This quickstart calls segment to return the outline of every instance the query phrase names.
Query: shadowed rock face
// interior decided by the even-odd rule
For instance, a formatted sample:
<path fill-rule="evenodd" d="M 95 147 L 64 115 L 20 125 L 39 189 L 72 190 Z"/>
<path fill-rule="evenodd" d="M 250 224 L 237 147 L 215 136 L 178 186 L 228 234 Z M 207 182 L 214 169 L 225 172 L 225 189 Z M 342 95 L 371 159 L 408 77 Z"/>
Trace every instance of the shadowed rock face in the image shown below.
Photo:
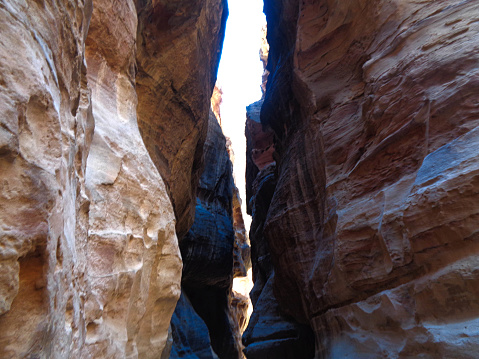
<path fill-rule="evenodd" d="M 187 234 L 180 242 L 180 246 L 184 263 L 183 283 L 195 283 L 199 285 L 217 286 L 229 288 L 232 274 L 234 234 L 232 216 L 232 201 L 233 189 L 232 166 L 225 145 L 226 141 L 221 129 L 213 113 L 210 112 L 207 137 L 203 151 L 204 155 L 205 167 L 198 186 L 197 193 L 195 222 Z"/>
<path fill-rule="evenodd" d="M 259 297 L 255 301 L 253 314 L 250 319 L 247 331 L 244 334 L 244 343 L 245 347 L 244 351 L 248 359 L 298 358 L 311 359 L 314 355 L 314 338 L 312 330 L 309 326 L 297 323 L 293 318 L 287 317 L 281 309 L 280 309 L 273 293 L 274 271 L 268 278 L 265 284 L 259 278 L 255 283 L 255 287 L 253 292 L 256 296 L 259 290 L 261 290 Z"/>
<path fill-rule="evenodd" d="M 178 342 L 177 338 L 184 337 L 193 343 L 202 343 L 202 347 L 208 347 L 208 333 L 212 350 L 220 358 L 232 358 L 237 359 L 239 354 L 236 346 L 230 318 L 229 298 L 233 276 L 233 255 L 235 235 L 233 225 L 232 211 L 233 207 L 233 190 L 234 186 L 231 162 L 226 147 L 226 140 L 212 111 L 210 114 L 207 135 L 204 150 L 205 167 L 198 185 L 195 220 L 187 235 L 179 242 L 184 264 L 182 282 L 182 291 L 189 300 L 192 308 L 206 325 L 209 332 L 205 333 L 191 331 L 188 323 L 181 323 L 182 312 L 186 310 L 186 303 L 180 302 L 175 312 L 177 317 L 173 319 L 174 339 L 173 347 L 176 358 L 190 358 L 190 352 L 201 358 L 211 358 L 212 354 L 204 356 L 193 348 L 182 350 L 183 342 Z"/>
<path fill-rule="evenodd" d="M 273 292 L 273 285 L 275 278 L 271 257 L 270 245 L 264 236 L 264 226 L 277 183 L 276 176 L 276 166 L 272 156 L 267 154 L 266 148 L 274 147 L 272 142 L 273 132 L 269 130 L 263 130 L 259 120 L 259 112 L 262 101 L 250 105 L 247 109 L 246 135 L 247 141 L 247 166 L 246 170 L 250 196 L 249 209 L 252 219 L 250 234 L 254 286 L 250 294 L 254 310 L 246 331 L 243 336 L 244 351 L 248 359 L 282 358 L 309 359 L 314 356 L 314 336 L 309 326 L 300 324 L 293 318 L 286 315 L 284 311 L 280 308 Z M 263 154 L 261 162 L 255 161 L 255 157 L 251 155 L 254 150 Z M 255 180 L 251 183 L 250 176 L 255 173 Z"/>
<path fill-rule="evenodd" d="M 172 67 L 185 71 L 172 85 L 177 91 L 174 97 L 157 91 L 152 107 L 163 115 L 166 109 L 187 108 L 196 114 L 183 120 L 196 123 L 187 130 L 194 133 L 187 141 L 181 133 L 167 138 L 176 154 L 191 158 L 184 170 L 172 170 L 180 184 L 195 182 L 195 158 L 201 158 L 202 138 L 219 55 L 225 13 L 222 2 L 169 1 L 165 11 L 173 17 L 166 21 L 159 1 L 156 8 L 139 1 L 16 1 L 2 1 L 0 8 L 0 332 L 0 358 L 165 358 L 169 357 L 168 330 L 171 316 L 180 295 L 181 259 L 175 228 L 175 214 L 165 182 L 151 158 L 138 128 L 137 115 L 155 117 L 148 113 L 149 94 L 157 89 L 155 82 L 141 82 L 141 91 L 136 88 L 137 62 L 140 69 L 138 78 L 147 73 L 156 81 Z M 192 221 L 185 215 L 191 188 L 186 185 L 179 191 L 184 191 L 186 200 L 176 199 L 180 222 Z M 186 38 L 158 36 L 146 40 L 147 31 L 166 31 L 170 34 L 189 33 Z M 201 49 L 193 57 L 184 52 L 168 58 L 166 44 L 176 51 Z M 167 119 L 176 125 L 182 126 L 178 117 L 172 116 Z M 179 65 L 188 61 L 195 73 Z M 197 9 L 189 13 L 182 13 L 182 8 Z M 177 7 L 179 13 L 171 12 L 170 5 Z M 158 39 L 168 40 L 163 45 Z"/>
<path fill-rule="evenodd" d="M 477 106 L 479 45 L 476 40 L 479 34 L 479 5 L 474 1 L 327 1 L 265 0 L 270 49 L 268 63 L 269 76 L 260 122 L 274 131 L 277 182 L 262 232 L 268 243 L 275 274 L 273 291 L 281 309 L 297 321 L 310 325 L 316 334 L 316 356 L 320 358 L 341 357 L 474 357 L 479 347 L 479 337 L 474 329 L 477 324 L 476 288 L 479 278 L 476 270 L 478 198 L 476 142 L 479 115 Z"/>
<path fill-rule="evenodd" d="M 196 359 L 218 358 L 212 349 L 208 328 L 202 319 L 195 311 L 184 291 L 183 291 L 178 302 L 171 321 L 171 327 L 173 343 L 171 351 L 170 358 L 187 358 Z"/>
<path fill-rule="evenodd" d="M 149 154 L 169 188 L 169 193 L 173 203 L 177 220 L 177 237 L 182 238 L 188 231 L 194 220 L 196 190 L 202 170 L 202 150 L 205 139 L 210 108 L 210 100 L 216 80 L 216 75 L 221 52 L 227 14 L 226 0 L 208 0 L 204 1 L 190 0 L 136 0 L 138 15 L 137 63 L 136 88 L 138 96 L 138 124 Z"/>
<path fill-rule="evenodd" d="M 247 210 L 250 215 L 252 210 L 250 204 L 252 196 L 253 183 L 258 175 L 258 172 L 273 162 L 274 145 L 273 141 L 274 133 L 270 130 L 263 131 L 263 127 L 260 121 L 260 113 L 263 103 L 263 99 L 252 104 L 247 107 L 247 118 L 246 122 L 245 135 L 247 143 L 246 160 L 246 190 Z"/>

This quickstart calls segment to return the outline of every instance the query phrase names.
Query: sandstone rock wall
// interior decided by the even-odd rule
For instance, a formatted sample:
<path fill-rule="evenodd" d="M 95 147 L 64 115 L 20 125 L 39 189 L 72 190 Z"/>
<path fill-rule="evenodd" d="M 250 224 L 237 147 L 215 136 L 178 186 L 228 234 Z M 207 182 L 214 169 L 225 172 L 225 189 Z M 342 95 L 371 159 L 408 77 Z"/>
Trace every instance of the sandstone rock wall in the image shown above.
<path fill-rule="evenodd" d="M 180 239 L 187 233 L 194 220 L 196 190 L 203 166 L 202 150 L 205 139 L 210 108 L 210 100 L 216 80 L 216 75 L 221 52 L 228 10 L 225 0 L 136 0 L 138 11 L 137 65 L 136 88 L 138 95 L 138 123 L 148 151 L 164 180 L 168 183 L 169 193 L 175 209 L 178 235 Z"/>
<path fill-rule="evenodd" d="M 186 294 L 183 291 L 178 302 L 171 320 L 171 329 L 173 342 L 170 357 L 171 359 L 182 358 L 201 359 L 199 358 L 212 359 L 217 359 L 218 357 L 212 348 L 209 331 L 204 321 L 198 314 L 193 307 Z"/>
<path fill-rule="evenodd" d="M 248 204 L 248 210 L 252 217 L 252 222 L 249 234 L 251 243 L 251 252 L 254 286 L 250 294 L 254 310 L 243 338 L 247 359 L 289 358 L 302 359 L 310 359 L 314 354 L 314 340 L 313 334 L 309 326 L 301 324 L 286 315 L 284 311 L 279 307 L 278 302 L 273 293 L 273 284 L 275 280 L 275 274 L 272 262 L 270 247 L 264 235 L 264 226 L 277 183 L 276 170 L 276 163 L 272 155 L 274 151 L 273 130 L 263 128 L 260 122 L 260 111 L 263 101 L 259 101 L 247 107 L 246 135 L 247 143 L 247 162 L 246 173 L 248 194 L 250 198 Z"/>
<path fill-rule="evenodd" d="M 242 203 L 238 188 L 235 186 L 233 193 L 233 222 L 234 236 L 233 259 L 233 278 L 232 289 L 229 296 L 230 320 L 240 359 L 244 359 L 242 336 L 246 328 L 249 321 L 252 309 L 249 293 L 251 284 L 251 248 L 249 239 L 247 235 L 242 213 L 241 203 Z M 231 153 L 232 149 L 229 150 L 231 159 Z"/>
<path fill-rule="evenodd" d="M 231 162 L 222 130 L 215 116 L 211 110 L 204 151 L 205 167 L 198 186 L 195 222 L 189 232 L 179 243 L 184 263 L 182 283 L 183 296 L 189 301 L 179 302 L 172 321 L 174 341 L 173 348 L 174 358 L 213 358 L 217 355 L 221 359 L 225 358 L 238 359 L 242 350 L 236 341 L 236 332 L 240 330 L 235 324 L 235 317 L 231 309 L 232 302 L 231 293 L 232 279 L 235 274 L 246 275 L 240 248 L 235 248 L 235 232 L 233 212 L 233 203 L 234 185 Z M 196 321 L 207 327 L 206 334 L 201 330 L 191 330 L 190 324 L 184 321 L 183 316 L 185 312 L 194 313 L 202 319 Z M 209 354 L 204 351 L 210 346 Z M 236 264 L 234 259 L 236 253 Z"/>
<path fill-rule="evenodd" d="M 277 182 L 262 232 L 268 243 L 275 274 L 273 291 L 282 311 L 313 328 L 316 336 L 316 357 L 395 358 L 425 357 L 430 358 L 474 358 L 479 346 L 477 323 L 477 222 L 479 189 L 477 185 L 478 65 L 479 5 L 474 1 L 408 1 L 384 0 L 326 1 L 265 0 L 270 48 L 268 62 L 269 77 L 260 122 L 274 132 Z"/>
<path fill-rule="evenodd" d="M 86 171 L 86 186 L 90 193 L 89 224 L 87 250 L 88 265 L 87 272 L 90 278 L 91 293 L 86 303 L 87 329 L 86 343 L 91 357 L 111 356 L 116 357 L 129 356 L 145 358 L 158 358 L 164 350 L 167 340 L 169 321 L 180 292 L 179 281 L 181 262 L 174 226 L 175 220 L 172 207 L 163 181 L 145 149 L 136 118 L 137 101 L 134 74 L 137 19 L 134 4 L 131 0 L 120 3 L 94 2 L 94 10 L 86 44 L 87 79 L 92 91 L 91 96 L 95 128 Z"/>
<path fill-rule="evenodd" d="M 85 184 L 86 162 L 92 140 L 94 124 L 84 61 L 84 46 L 92 9 L 92 2 L 62 1 L 43 2 L 3 1 L 0 7 L 1 40 L 0 59 L 1 94 L 0 165 L 1 186 L 0 203 L 0 309 L 0 358 L 37 357 L 61 357 L 61 353 L 71 353 L 80 351 L 78 343 L 86 340 L 86 325 L 83 313 L 88 293 L 87 264 L 88 212 L 90 203 Z"/>
<path fill-rule="evenodd" d="M 167 186 L 147 151 L 137 123 L 137 113 L 144 116 L 144 101 L 149 101 L 143 91 L 155 91 L 143 83 L 141 92 L 136 86 L 137 64 L 154 63 L 166 49 L 157 43 L 144 38 L 144 25 L 147 20 L 154 31 L 166 23 L 173 29 L 186 21 L 201 35 L 187 39 L 169 38 L 169 43 L 176 49 L 202 49 L 196 56 L 187 58 L 184 52 L 177 53 L 176 60 L 189 61 L 199 74 L 206 65 L 206 79 L 184 72 L 177 88 L 195 116 L 191 121 L 200 123 L 195 137 L 181 148 L 192 157 L 201 158 L 201 133 L 212 90 L 222 34 L 221 25 L 224 21 L 223 3 L 210 1 L 211 12 L 201 9 L 203 2 L 183 1 L 182 6 L 192 6 L 200 9 L 178 22 L 165 18 L 169 10 L 130 0 L 118 2 L 100 1 L 5 1 L 0 4 L 0 95 L 2 99 L 0 109 L 0 357 L 5 358 L 168 358 L 168 325 L 180 293 L 181 260 L 175 228 L 176 219 Z M 155 100 L 158 108 L 179 105 L 171 98 L 158 93 Z M 185 182 L 196 182 L 188 165 L 182 178 Z M 159 75 L 173 64 L 166 64 L 162 67 L 148 66 Z M 167 118 L 180 126 L 181 118 Z M 193 220 L 182 214 L 179 222 Z M 181 188 L 189 195 L 189 186 Z"/>

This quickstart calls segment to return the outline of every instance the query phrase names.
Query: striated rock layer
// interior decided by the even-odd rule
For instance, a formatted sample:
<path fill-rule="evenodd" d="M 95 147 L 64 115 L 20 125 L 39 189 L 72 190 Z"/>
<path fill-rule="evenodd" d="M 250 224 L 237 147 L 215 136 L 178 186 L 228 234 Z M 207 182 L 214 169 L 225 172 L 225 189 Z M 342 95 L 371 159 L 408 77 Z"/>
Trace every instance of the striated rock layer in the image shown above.
<path fill-rule="evenodd" d="M 145 63 L 155 62 L 166 49 L 155 42 L 143 39 L 146 18 L 150 23 L 149 29 L 157 29 L 167 22 L 172 31 L 185 22 L 165 21 L 166 10 L 130 0 L 112 3 L 105 1 L 5 1 L 0 4 L 1 41 L 0 46 L 0 241 L 0 358 L 165 358 L 169 357 L 168 330 L 170 319 L 180 294 L 181 258 L 175 229 L 176 219 L 167 187 L 155 163 L 151 159 L 138 128 L 137 113 L 145 114 L 143 92 L 149 87 L 142 82 L 142 92 L 136 86 L 137 60 L 145 69 Z M 169 38 L 168 43 L 176 49 L 200 47 L 204 51 L 186 59 L 187 54 L 179 52 L 167 67 L 178 66 L 179 60 L 186 61 L 200 73 L 206 64 L 207 81 L 187 73 L 182 74 L 182 98 L 197 115 L 197 123 L 208 106 L 214 80 L 216 63 L 210 59 L 219 55 L 221 32 L 222 2 L 209 1 L 214 16 L 191 16 L 191 24 L 201 36 L 186 39 Z M 199 135 L 181 148 L 194 158 L 202 144 Z M 160 108 L 179 105 L 174 100 L 158 93 L 155 104 Z M 188 182 L 194 181 L 190 166 L 182 177 Z M 182 6 L 202 6 L 203 2 L 183 1 Z M 170 70 L 157 66 L 156 75 Z M 174 118 L 175 125 L 181 126 L 181 119 Z M 195 95 L 186 91 L 189 83 Z M 216 40 L 205 43 L 209 35 Z"/>
<path fill-rule="evenodd" d="M 265 222 L 273 195 L 277 184 L 276 171 L 276 164 L 272 156 L 274 149 L 273 139 L 274 133 L 269 129 L 263 129 L 259 120 L 259 112 L 263 101 L 259 101 L 247 107 L 246 135 L 247 143 L 247 161 L 246 174 L 248 194 L 250 198 L 247 209 L 252 216 L 252 222 L 250 232 L 251 252 L 254 286 L 250 294 L 254 309 L 247 329 L 243 335 L 244 351 L 248 359 L 288 358 L 295 359 L 311 359 L 314 354 L 314 339 L 313 334 L 309 326 L 300 324 L 289 316 L 279 307 L 278 302 L 273 293 L 273 286 L 275 275 L 272 263 L 270 247 L 263 233 Z"/>
<path fill-rule="evenodd" d="M 138 11 L 138 39 L 136 89 L 138 96 L 138 123 L 148 151 L 164 180 L 168 183 L 170 196 L 176 212 L 178 237 L 182 238 L 187 232 L 194 221 L 196 190 L 203 166 L 202 150 L 205 139 L 210 108 L 210 99 L 215 85 L 228 11 L 225 0 L 136 0 Z"/>
<path fill-rule="evenodd" d="M 239 352 L 235 344 L 234 334 L 230 319 L 230 307 L 229 298 L 233 276 L 233 256 L 235 235 L 233 225 L 233 180 L 231 163 L 226 146 L 226 140 L 215 116 L 211 110 L 204 151 L 205 159 L 205 168 L 200 180 L 198 189 L 195 221 L 189 232 L 179 243 L 184 263 L 182 283 L 182 293 L 190 302 L 179 302 L 172 323 L 175 338 L 173 348 L 174 358 L 212 358 L 216 355 L 220 358 L 238 358 Z M 200 330 L 191 330 L 190 323 L 182 322 L 182 312 L 189 311 L 197 313 L 207 328 L 207 334 Z M 202 350 L 210 345 L 211 340 L 211 347 L 208 355 Z"/>
<path fill-rule="evenodd" d="M 476 1 L 442 0 L 426 1 L 378 0 L 337 1 L 265 0 L 270 49 L 267 68 L 270 72 L 260 122 L 274 132 L 276 184 L 261 233 L 267 241 L 274 270 L 273 292 L 281 310 L 298 322 L 310 325 L 316 334 L 316 358 L 350 357 L 359 358 L 474 358 L 479 348 L 477 292 L 479 274 L 477 270 L 479 195 L 477 144 L 478 139 L 479 5 Z M 269 345 L 266 337 L 261 344 Z"/>
<path fill-rule="evenodd" d="M 233 179 L 231 141 L 225 137 L 222 131 L 220 114 L 221 90 L 216 87 L 213 95 L 204 152 L 205 167 L 201 176 L 197 192 L 195 221 L 186 236 L 180 240 L 180 247 L 184 263 L 182 283 L 182 296 L 175 310 L 172 321 L 173 346 L 171 358 L 229 358 L 234 359 L 243 358 L 241 336 L 247 323 L 248 298 L 232 290 L 233 278 L 245 277 L 250 266 L 250 252 L 241 211 L 241 200 Z"/>

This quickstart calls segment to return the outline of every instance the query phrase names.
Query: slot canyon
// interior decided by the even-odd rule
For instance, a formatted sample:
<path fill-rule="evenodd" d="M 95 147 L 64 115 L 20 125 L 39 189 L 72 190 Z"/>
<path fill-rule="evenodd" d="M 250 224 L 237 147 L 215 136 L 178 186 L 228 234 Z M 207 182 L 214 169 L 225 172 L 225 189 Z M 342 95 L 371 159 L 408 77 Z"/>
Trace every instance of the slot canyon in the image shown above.
<path fill-rule="evenodd" d="M 239 112 L 246 151 L 238 154 L 223 127 L 228 118 L 221 110 L 223 92 L 217 78 L 230 9 L 226 0 L 0 0 L 0 359 L 60 359 L 338 359 L 415 358 L 479 359 L 479 0 L 264 0 L 265 30 L 259 33 L 255 56 L 265 72 L 258 78 L 259 98 Z M 239 156 L 245 156 L 245 168 L 238 168 Z M 253 282 L 246 291 L 249 273 Z M 242 282 L 242 291 L 232 284 Z"/>

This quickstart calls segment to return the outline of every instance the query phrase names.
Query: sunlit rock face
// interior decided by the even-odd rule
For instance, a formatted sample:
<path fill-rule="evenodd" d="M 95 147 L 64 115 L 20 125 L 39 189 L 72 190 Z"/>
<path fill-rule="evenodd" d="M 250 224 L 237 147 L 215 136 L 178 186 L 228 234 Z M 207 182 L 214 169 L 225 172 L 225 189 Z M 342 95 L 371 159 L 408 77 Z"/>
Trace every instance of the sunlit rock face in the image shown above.
<path fill-rule="evenodd" d="M 144 143 L 137 121 L 138 102 L 149 102 L 142 95 L 147 87 L 143 82 L 142 92 L 136 89 L 137 45 L 158 53 L 147 53 L 140 47 L 141 63 L 155 61 L 166 48 L 144 39 L 144 18 L 159 26 L 164 23 L 162 9 L 148 7 L 130 0 L 112 3 L 105 1 L 21 1 L 2 1 L 0 8 L 1 41 L 0 46 L 0 184 L 0 358 L 168 358 L 171 340 L 167 329 L 179 295 L 182 264 L 175 228 L 175 213 L 166 185 Z M 212 56 L 202 53 L 187 59 L 199 74 L 206 65 L 207 81 L 194 76 L 180 79 L 181 98 L 199 113 L 209 106 L 216 61 L 220 47 L 215 36 L 221 34 L 222 7 L 217 15 L 214 9 L 194 19 L 200 21 L 197 33 L 207 33 L 189 40 Z M 158 93 L 158 109 L 167 107 L 176 100 Z M 169 38 L 168 44 L 178 49 L 189 48 L 184 40 Z M 198 136 L 192 145 L 194 159 L 196 148 L 203 145 Z M 214 40 L 206 46 L 204 39 L 213 33 Z M 175 58 L 184 61 L 188 54 L 181 53 Z M 184 150 L 190 154 L 190 145 L 185 145 Z M 138 10 L 142 26 L 138 27 Z M 136 39 L 139 27 L 141 40 Z"/>
<path fill-rule="evenodd" d="M 479 348 L 477 292 L 479 274 L 477 270 L 479 195 L 477 144 L 479 117 L 478 97 L 479 3 L 472 1 L 325 1 L 265 0 L 270 49 L 268 63 L 269 75 L 264 103 L 261 110 L 261 123 L 275 133 L 276 184 L 262 232 L 269 246 L 274 274 L 273 291 L 280 309 L 300 322 L 311 326 L 316 334 L 316 358 L 447 357 L 474 358 Z"/>
<path fill-rule="evenodd" d="M 193 222 L 195 210 L 195 194 L 202 171 L 202 150 L 205 139 L 210 108 L 210 100 L 216 80 L 216 75 L 221 52 L 227 14 L 226 0 L 136 0 L 138 11 L 137 65 L 136 88 L 138 96 L 138 123 L 150 156 L 164 179 L 167 183 L 176 214 L 178 238 L 182 238 L 187 233 Z"/>
<path fill-rule="evenodd" d="M 249 294 L 251 282 L 251 250 L 249 238 L 247 236 L 241 208 L 241 200 L 238 188 L 235 187 L 233 193 L 233 222 L 234 236 L 233 259 L 233 283 L 229 298 L 230 316 L 230 321 L 238 350 L 240 359 L 244 359 L 243 351 L 242 336 L 247 326 L 252 309 Z"/>
<path fill-rule="evenodd" d="M 119 4 L 111 4 L 107 2 L 94 2 L 94 11 L 86 43 L 87 81 L 91 89 L 92 113 L 96 124 L 86 170 L 86 187 L 90 196 L 89 221 L 87 251 L 87 270 L 91 292 L 85 303 L 86 329 L 85 354 L 93 358 L 106 356 L 152 358 L 167 356 L 168 349 L 164 350 L 167 342 L 169 321 L 180 293 L 181 260 L 176 237 L 174 213 L 164 183 L 150 158 L 141 138 L 136 119 L 137 98 L 134 84 L 135 44 L 137 21 L 134 2 L 129 1 Z"/>
<path fill-rule="evenodd" d="M 80 343 L 86 340 L 84 311 L 89 282 L 85 275 L 87 265 L 88 211 L 90 203 L 85 186 L 86 162 L 92 139 L 94 124 L 84 61 L 84 45 L 92 8 L 91 2 L 65 1 L 37 2 L 3 1 L 0 7 L 1 40 L 0 45 L 0 123 L 0 358 L 53 357 L 79 351 Z"/>

